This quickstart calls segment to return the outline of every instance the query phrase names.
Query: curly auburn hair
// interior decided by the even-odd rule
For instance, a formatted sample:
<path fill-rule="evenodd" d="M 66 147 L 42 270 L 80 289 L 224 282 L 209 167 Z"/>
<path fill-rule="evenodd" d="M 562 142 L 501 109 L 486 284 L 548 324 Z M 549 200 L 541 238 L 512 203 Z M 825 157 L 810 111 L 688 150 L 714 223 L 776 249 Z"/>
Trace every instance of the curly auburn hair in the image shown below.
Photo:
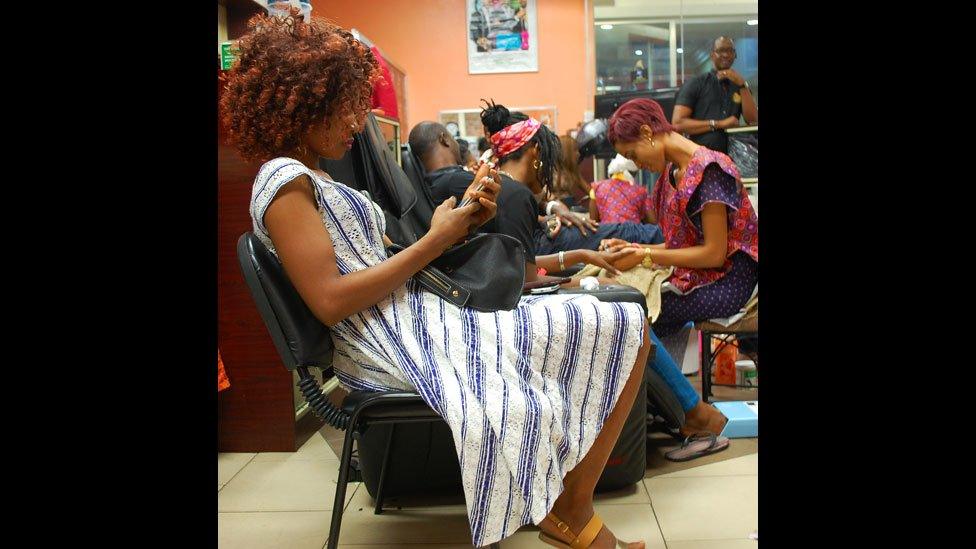
<path fill-rule="evenodd" d="M 379 76 L 378 65 L 371 51 L 346 30 L 320 17 L 305 23 L 297 8 L 292 8 L 290 15 L 286 17 L 257 14 L 248 21 L 248 32 L 238 43 L 239 59 L 225 77 L 226 87 L 220 101 L 222 121 L 228 129 L 231 140 L 244 158 L 250 160 L 266 160 L 290 151 L 299 146 L 307 128 L 328 118 L 354 116 L 357 120 L 371 108 L 372 85 Z"/>

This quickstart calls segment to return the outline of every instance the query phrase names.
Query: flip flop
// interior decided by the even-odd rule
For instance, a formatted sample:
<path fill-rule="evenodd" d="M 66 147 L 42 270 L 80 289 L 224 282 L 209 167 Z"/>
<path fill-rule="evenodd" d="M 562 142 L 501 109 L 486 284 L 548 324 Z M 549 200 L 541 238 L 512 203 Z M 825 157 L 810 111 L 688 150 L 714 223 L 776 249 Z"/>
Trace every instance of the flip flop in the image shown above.
<path fill-rule="evenodd" d="M 722 451 L 728 448 L 730 443 L 729 438 L 722 436 L 718 436 L 709 432 L 700 432 L 687 437 L 680 448 L 665 453 L 665 458 L 672 461 L 679 462 L 687 461 Z"/>

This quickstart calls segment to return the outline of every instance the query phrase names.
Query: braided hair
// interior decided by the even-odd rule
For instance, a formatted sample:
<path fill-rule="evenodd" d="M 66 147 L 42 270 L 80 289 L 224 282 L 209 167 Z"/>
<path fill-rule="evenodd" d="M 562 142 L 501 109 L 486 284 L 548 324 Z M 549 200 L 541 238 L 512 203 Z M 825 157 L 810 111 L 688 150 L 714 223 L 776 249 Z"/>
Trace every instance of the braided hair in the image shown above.
<path fill-rule="evenodd" d="M 537 171 L 537 177 L 544 190 L 548 193 L 553 186 L 555 175 L 562 158 L 562 148 L 558 137 L 546 125 L 541 125 L 537 132 L 527 143 L 517 150 L 499 159 L 499 163 L 519 159 L 532 147 L 537 147 L 539 160 L 542 164 Z M 524 113 L 510 111 L 502 105 L 483 100 L 486 105 L 481 112 L 481 120 L 488 132 L 492 134 L 499 131 L 508 126 L 529 119 Z"/>

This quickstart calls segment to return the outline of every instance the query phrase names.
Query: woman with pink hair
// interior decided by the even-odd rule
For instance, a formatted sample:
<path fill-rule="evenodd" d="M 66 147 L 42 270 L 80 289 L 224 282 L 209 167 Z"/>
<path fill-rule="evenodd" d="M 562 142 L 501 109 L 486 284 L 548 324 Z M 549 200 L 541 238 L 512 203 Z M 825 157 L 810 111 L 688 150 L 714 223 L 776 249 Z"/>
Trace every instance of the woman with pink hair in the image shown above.
<path fill-rule="evenodd" d="M 668 281 L 672 291 L 662 292 L 661 312 L 653 326 L 655 332 L 662 337 L 675 332 L 688 322 L 728 317 L 736 313 L 749 300 L 758 284 L 758 217 L 741 182 L 738 169 L 728 156 L 699 145 L 679 134 L 667 120 L 659 104 L 652 100 L 640 98 L 625 102 L 608 121 L 608 138 L 619 153 L 640 167 L 661 174 L 650 198 L 653 211 L 665 238 L 663 244 L 635 246 L 621 241 L 610 242 L 612 249 L 632 249 L 633 253 L 617 262 L 616 267 L 624 271 L 638 264 L 672 266 L 675 270 Z"/>

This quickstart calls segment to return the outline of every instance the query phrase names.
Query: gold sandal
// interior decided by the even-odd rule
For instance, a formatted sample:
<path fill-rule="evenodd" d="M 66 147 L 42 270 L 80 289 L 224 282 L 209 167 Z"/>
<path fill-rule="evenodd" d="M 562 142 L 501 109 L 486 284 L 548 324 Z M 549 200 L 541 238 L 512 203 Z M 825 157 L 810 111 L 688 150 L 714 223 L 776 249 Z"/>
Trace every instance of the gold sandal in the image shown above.
<path fill-rule="evenodd" d="M 595 513 L 577 536 L 574 534 L 566 523 L 550 512 L 546 518 L 555 523 L 558 529 L 565 534 L 574 535 L 575 539 L 568 544 L 552 537 L 544 532 L 540 532 L 539 536 L 540 540 L 552 546 L 562 549 L 585 549 L 589 547 L 602 529 L 604 524 L 601 518 Z M 616 539 L 618 547 L 625 549 L 628 547 L 628 543 Z"/>

